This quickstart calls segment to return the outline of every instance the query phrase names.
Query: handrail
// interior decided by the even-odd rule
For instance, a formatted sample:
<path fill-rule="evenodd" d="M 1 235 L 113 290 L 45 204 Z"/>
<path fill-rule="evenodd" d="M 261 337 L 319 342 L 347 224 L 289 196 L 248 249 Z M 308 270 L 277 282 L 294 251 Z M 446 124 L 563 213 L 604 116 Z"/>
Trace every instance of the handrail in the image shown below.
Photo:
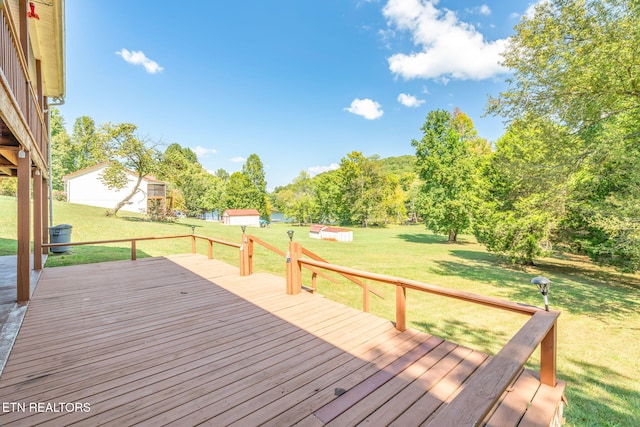
<path fill-rule="evenodd" d="M 364 289 L 369 287 L 365 283 L 359 280 L 355 276 L 336 271 L 337 273 L 355 283 Z M 313 252 L 303 247 L 302 248 L 302 254 L 306 255 L 311 258 L 317 261 L 332 264 Z M 313 272 L 326 278 L 333 281 L 330 277 L 314 269 L 309 266 L 305 266 Z M 383 299 L 384 299 L 384 295 L 380 292 L 374 289 L 366 289 L 370 292 Z M 368 311 L 368 308 L 364 311 Z"/>
<path fill-rule="evenodd" d="M 244 263 L 246 266 L 243 271 L 247 274 L 252 274 L 253 268 L 253 242 L 257 243 L 269 250 L 285 258 L 288 256 L 283 251 L 257 237 L 250 235 L 243 235 L 243 241 L 248 245 Z M 363 311 L 369 312 L 369 304 L 368 293 L 370 292 L 383 299 L 384 295 L 380 292 L 374 289 L 370 289 L 367 284 L 350 275 L 338 272 L 342 276 L 350 280 L 358 285 L 362 288 L 364 293 L 363 300 Z M 310 266 L 304 266 L 312 272 L 312 285 L 311 292 L 315 291 L 315 277 L 319 275 L 332 282 L 339 283 L 336 279 Z M 313 259 L 327 263 L 329 262 L 308 249 L 301 247 L 301 253 Z"/>
<path fill-rule="evenodd" d="M 285 252 L 266 242 L 252 235 L 246 235 L 247 239 L 254 242 L 259 244 L 269 250 L 283 257 L 287 257 L 286 256 Z"/>
<path fill-rule="evenodd" d="M 27 137 L 31 141 L 24 141 L 23 138 L 19 138 L 23 144 L 28 144 L 24 147 L 38 155 L 31 155 L 36 164 L 43 170 L 48 170 L 46 166 L 45 155 L 48 148 L 48 133 L 44 131 L 46 127 L 42 110 L 39 106 L 36 91 L 30 79 L 27 60 L 23 54 L 19 39 L 16 33 L 16 29 L 6 5 L 0 8 L 0 17 L 3 25 L 0 29 L 0 40 L 7 44 L 2 46 L 4 54 L 0 59 L 0 67 L 3 73 L 3 85 L 7 86 L 9 98 L 15 106 L 18 118 L 27 134 L 22 137 Z"/>
<path fill-rule="evenodd" d="M 556 322 L 560 313 L 556 311 L 546 312 L 536 307 L 472 293 L 445 288 L 395 276 L 364 271 L 301 257 L 303 251 L 300 244 L 293 242 L 292 247 L 292 262 L 287 264 L 287 293 L 295 294 L 300 286 L 299 274 L 303 266 L 311 266 L 393 285 L 396 287 L 396 328 L 401 331 L 407 330 L 406 313 L 406 290 L 410 289 L 465 301 L 511 312 L 533 316 L 494 358 L 483 370 L 490 376 L 497 372 L 500 379 L 488 392 L 482 385 L 484 380 L 474 380 L 475 386 L 466 386 L 465 390 L 469 389 L 456 405 L 468 407 L 464 396 L 478 394 L 482 397 L 477 398 L 477 407 L 473 413 L 482 419 L 513 380 L 539 344 L 541 349 L 540 364 L 540 382 L 552 386 L 556 386 Z M 463 425 L 456 422 L 433 425 Z M 449 414 L 456 414 L 459 409 L 452 409 Z"/>
<path fill-rule="evenodd" d="M 215 243 L 241 249 L 243 245 L 205 236 L 190 234 L 185 234 L 183 235 L 162 236 L 146 237 L 139 237 L 119 239 L 98 240 L 94 241 L 74 242 L 52 243 L 43 243 L 41 247 L 45 248 L 71 246 L 77 246 L 103 244 L 130 242 L 131 244 L 131 260 L 136 260 L 136 242 L 143 241 L 182 238 L 192 238 L 192 253 L 196 253 L 196 248 L 195 243 L 197 239 L 207 240 L 209 245 L 208 252 L 208 258 L 213 259 L 212 244 Z"/>
<path fill-rule="evenodd" d="M 421 291 L 428 293 L 449 297 L 509 311 L 524 314 L 534 314 L 540 310 L 536 307 L 516 303 L 482 295 L 440 287 L 394 276 L 369 272 L 328 263 L 309 259 L 302 258 L 298 260 L 301 264 L 310 265 L 363 278 Z"/>
<path fill-rule="evenodd" d="M 495 356 L 473 376 L 468 381 L 460 392 L 429 424 L 435 426 L 479 426 L 507 388 L 515 379 L 535 349 L 550 333 L 554 334 L 556 322 L 560 312 L 537 311 L 529 320 Z M 545 382 L 543 377 L 540 382 Z"/>

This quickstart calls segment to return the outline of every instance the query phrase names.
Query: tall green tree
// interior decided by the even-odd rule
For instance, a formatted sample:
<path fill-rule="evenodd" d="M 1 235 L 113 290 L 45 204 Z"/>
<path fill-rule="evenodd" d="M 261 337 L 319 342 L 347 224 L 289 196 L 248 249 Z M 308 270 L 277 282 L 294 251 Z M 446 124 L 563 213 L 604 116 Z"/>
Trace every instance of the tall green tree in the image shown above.
<path fill-rule="evenodd" d="M 314 188 L 315 188 L 313 204 L 313 222 L 328 224 L 338 222 L 340 219 L 342 192 L 340 184 L 340 177 L 337 170 L 333 170 L 321 174 L 313 178 Z"/>
<path fill-rule="evenodd" d="M 560 221 L 565 212 L 568 192 L 568 181 L 573 165 L 567 161 L 575 148 L 568 142 L 576 139 L 567 134 L 566 128 L 541 119 L 529 118 L 512 122 L 503 137 L 497 141 L 496 148 L 483 169 L 487 186 L 480 190 L 483 200 L 475 215 L 474 232 L 479 242 L 484 243 L 488 250 L 504 256 L 514 262 L 532 264 L 537 257 L 547 254 L 556 238 Z M 566 144 L 556 145 L 558 140 L 566 140 Z"/>
<path fill-rule="evenodd" d="M 131 178 L 127 169 L 136 173 L 134 185 L 129 193 L 109 211 L 109 215 L 117 215 L 118 211 L 138 192 L 143 178 L 147 175 L 154 173 L 157 169 L 159 157 L 159 153 L 155 146 L 136 135 L 137 127 L 129 123 L 112 124 L 106 123 L 101 129 L 106 155 L 110 162 L 100 178 L 111 189 L 124 189 Z"/>
<path fill-rule="evenodd" d="M 87 116 L 81 116 L 75 120 L 71 137 L 73 166 L 72 167 L 73 171 L 79 170 L 99 163 L 108 160 L 109 142 L 109 134 L 102 129 L 97 128 L 94 120 Z"/>
<path fill-rule="evenodd" d="M 231 174 L 226 186 L 226 191 L 225 208 L 234 209 L 256 209 L 252 197 L 253 196 L 250 182 L 246 175 L 241 172 L 235 172 Z"/>
<path fill-rule="evenodd" d="M 51 156 L 52 158 L 51 170 L 52 178 L 52 185 L 54 190 L 63 191 L 64 189 L 63 176 L 75 171 L 74 153 L 70 138 L 65 127 L 65 122 L 63 117 L 57 108 L 52 107 L 50 111 Z"/>
<path fill-rule="evenodd" d="M 569 244 L 591 256 L 594 260 L 632 271 L 640 268 L 639 222 L 640 206 L 635 203 L 640 162 L 636 148 L 640 142 L 640 28 L 640 3 L 634 0 L 552 0 L 538 4 L 534 15 L 521 21 L 504 54 L 504 64 L 513 70 L 508 89 L 497 98 L 490 100 L 489 111 L 501 115 L 512 122 L 530 116 L 539 117 L 567 128 L 567 133 L 581 141 L 581 151 L 571 154 L 574 170 L 568 181 L 568 194 L 565 216 L 560 219 L 559 236 L 567 239 Z M 567 144 L 568 139 L 555 141 L 556 146 Z"/>
<path fill-rule="evenodd" d="M 242 174 L 246 177 L 246 181 L 248 186 L 245 190 L 246 203 L 249 207 L 257 209 L 263 219 L 269 219 L 271 211 L 270 204 L 267 194 L 265 174 L 262 162 L 257 154 L 250 154 L 242 168 Z"/>
<path fill-rule="evenodd" d="M 371 219 L 382 218 L 386 215 L 383 203 L 390 189 L 386 176 L 381 171 L 377 162 L 377 157 L 365 157 L 361 152 L 356 151 L 349 153 L 346 157 L 341 159 L 340 167 L 338 171 L 342 193 L 341 213 L 342 219 L 367 227 Z"/>
<path fill-rule="evenodd" d="M 179 189 L 184 201 L 186 209 L 190 214 L 199 214 L 205 211 L 222 211 L 225 207 L 225 189 L 226 181 L 223 176 L 228 177 L 228 173 L 222 169 L 218 170 L 216 174 L 209 173 L 199 162 L 195 153 L 189 147 L 182 147 L 178 142 L 169 145 L 161 156 L 158 168 L 158 177 L 169 182 L 175 188 Z"/>
<path fill-rule="evenodd" d="M 300 225 L 306 222 L 313 222 L 315 187 L 310 176 L 306 171 L 302 171 L 293 181 L 290 185 L 277 191 L 275 199 L 276 205 L 283 213 L 288 218 L 295 218 Z"/>
<path fill-rule="evenodd" d="M 421 140 L 412 140 L 412 144 L 415 148 L 417 157 L 416 166 L 423 184 L 419 199 L 418 208 L 427 228 L 437 233 L 448 235 L 448 242 L 456 242 L 458 233 L 470 227 L 473 212 L 478 202 L 478 190 L 480 186 L 479 164 L 486 150 L 479 148 L 487 144 L 478 137 L 470 119 L 457 109 L 453 115 L 445 110 L 434 110 L 429 113 L 422 128 L 423 136 Z"/>

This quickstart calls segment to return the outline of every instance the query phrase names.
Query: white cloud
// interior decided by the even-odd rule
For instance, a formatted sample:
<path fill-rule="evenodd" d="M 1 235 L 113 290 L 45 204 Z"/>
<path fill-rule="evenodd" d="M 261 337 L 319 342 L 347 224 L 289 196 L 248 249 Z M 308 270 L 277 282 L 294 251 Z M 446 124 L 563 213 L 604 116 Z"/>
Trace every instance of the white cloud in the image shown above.
<path fill-rule="evenodd" d="M 198 145 L 194 148 L 192 150 L 196 155 L 199 159 L 202 158 L 206 157 L 210 154 L 214 154 L 218 152 L 217 151 L 216 149 L 209 149 Z"/>
<path fill-rule="evenodd" d="M 240 157 L 241 156 L 237 156 L 230 159 L 230 161 L 234 163 L 242 163 L 246 161 L 246 158 Z"/>
<path fill-rule="evenodd" d="M 549 2 L 549 0 L 539 0 L 529 5 L 529 6 L 523 15 L 530 19 L 534 17 L 535 13 L 535 10 L 536 6 Z"/>
<path fill-rule="evenodd" d="M 465 9 L 465 12 L 472 14 L 477 14 L 487 16 L 491 15 L 492 11 L 488 5 L 483 4 L 483 5 Z"/>
<path fill-rule="evenodd" d="M 337 170 L 340 166 L 336 163 L 332 163 L 328 166 L 320 166 L 310 167 L 308 168 L 308 172 L 313 176 L 332 170 Z"/>
<path fill-rule="evenodd" d="M 402 93 L 398 95 L 397 100 L 402 104 L 407 107 L 418 107 L 426 102 L 424 101 L 426 100 L 421 100 L 416 98 L 416 97 L 408 94 Z"/>
<path fill-rule="evenodd" d="M 160 72 L 164 70 L 164 68 L 154 61 L 146 57 L 146 55 L 141 51 L 130 51 L 124 48 L 116 52 L 116 54 L 122 57 L 125 61 L 134 65 L 142 65 L 145 69 L 147 73 L 151 74 L 155 74 Z"/>
<path fill-rule="evenodd" d="M 382 109 L 380 104 L 370 99 L 359 99 L 357 98 L 352 101 L 350 108 L 345 108 L 343 109 L 354 114 L 359 115 L 369 120 L 373 120 L 381 117 L 384 113 Z"/>
<path fill-rule="evenodd" d="M 500 63 L 502 59 L 501 54 L 505 48 L 507 39 L 488 41 L 470 24 L 459 21 L 455 13 L 449 10 L 436 8 L 438 0 L 389 0 L 383 9 L 388 25 L 411 33 L 414 45 L 418 46 L 421 51 L 408 54 L 397 53 L 388 58 L 389 67 L 392 72 L 406 79 L 423 78 L 427 79 L 450 78 L 462 80 L 480 80 L 490 78 L 507 71 Z"/>

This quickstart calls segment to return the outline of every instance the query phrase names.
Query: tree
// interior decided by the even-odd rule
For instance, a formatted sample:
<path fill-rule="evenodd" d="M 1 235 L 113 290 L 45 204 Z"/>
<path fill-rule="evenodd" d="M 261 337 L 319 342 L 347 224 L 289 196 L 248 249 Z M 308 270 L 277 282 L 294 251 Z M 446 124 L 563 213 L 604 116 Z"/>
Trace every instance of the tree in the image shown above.
<path fill-rule="evenodd" d="M 103 183 L 112 189 L 123 189 L 129 181 L 129 175 L 125 169 L 133 171 L 137 176 L 133 188 L 108 214 L 115 216 L 120 209 L 138 192 L 142 179 L 157 170 L 159 154 L 156 148 L 147 146 L 148 142 L 136 136 L 137 126 L 128 123 L 114 124 L 106 123 L 102 128 L 105 144 L 105 153 L 110 163 L 101 176 Z"/>
<path fill-rule="evenodd" d="M 342 159 L 338 171 L 342 193 L 341 216 L 343 220 L 360 223 L 363 227 L 367 227 L 371 219 L 384 217 L 384 207 L 382 203 L 389 192 L 389 186 L 386 177 L 381 171 L 376 161 L 377 157 L 366 157 L 360 152 L 354 151 Z"/>
<path fill-rule="evenodd" d="M 421 140 L 412 140 L 412 144 L 416 149 L 416 166 L 420 177 L 424 182 L 419 199 L 419 211 L 427 227 L 436 233 L 448 234 L 448 242 L 456 242 L 458 233 L 470 227 L 472 214 L 477 202 L 477 191 L 479 187 L 479 177 L 478 168 L 484 149 L 479 149 L 487 143 L 477 137 L 476 132 L 470 119 L 458 110 L 452 114 L 444 110 L 434 110 L 429 113 L 421 129 L 424 134 Z"/>
<path fill-rule="evenodd" d="M 231 174 L 226 186 L 226 192 L 225 207 L 231 209 L 247 209 L 249 208 L 256 209 L 251 198 L 251 184 L 246 175 L 241 172 L 235 172 Z"/>
<path fill-rule="evenodd" d="M 211 206 L 215 204 L 224 192 L 218 184 L 219 179 L 208 173 L 198 161 L 195 153 L 189 148 L 180 146 L 180 144 L 174 143 L 169 145 L 161 156 L 158 167 L 158 177 L 171 183 L 172 187 L 179 189 L 184 201 L 184 209 L 193 214 L 198 214 L 206 210 L 212 210 Z"/>
<path fill-rule="evenodd" d="M 513 262 L 533 264 L 535 258 L 549 253 L 557 233 L 560 221 L 565 211 L 568 189 L 567 180 L 573 165 L 566 160 L 571 158 L 569 152 L 576 148 L 567 143 L 559 146 L 554 143 L 559 140 L 571 140 L 564 127 L 539 119 L 529 117 L 512 123 L 503 137 L 496 142 L 496 149 L 483 168 L 487 185 L 482 194 L 482 202 L 475 216 L 474 232 L 479 242 L 485 244 L 488 250 L 507 257 Z"/>
<path fill-rule="evenodd" d="M 51 157 L 52 157 L 51 171 L 52 177 L 52 185 L 55 190 L 62 191 L 64 190 L 63 176 L 75 171 L 75 165 L 74 158 L 75 154 L 71 143 L 71 139 L 66 131 L 64 119 L 57 108 L 52 107 L 50 112 Z"/>
<path fill-rule="evenodd" d="M 247 199 L 246 204 L 251 208 L 257 209 L 263 219 L 269 219 L 271 210 L 268 197 L 267 196 L 265 175 L 262 162 L 257 154 L 250 154 L 242 168 L 242 173 L 246 178 L 247 187 L 244 192 Z"/>
<path fill-rule="evenodd" d="M 640 157 L 636 148 L 640 138 L 640 29 L 640 3 L 634 0 L 551 0 L 538 5 L 534 16 L 521 21 L 504 54 L 504 64 L 513 70 L 508 89 L 497 98 L 490 100 L 489 111 L 504 116 L 511 122 L 529 116 L 539 117 L 565 127 L 568 135 L 580 141 L 580 150 L 570 154 L 574 169 L 568 179 L 566 212 L 560 219 L 559 237 L 566 239 L 571 246 L 589 255 L 596 261 L 631 271 L 640 268 L 640 237 L 640 207 L 637 203 L 637 184 L 640 173 Z M 554 142 L 558 146 L 568 143 L 566 139 Z"/>
<path fill-rule="evenodd" d="M 74 171 L 82 169 L 99 163 L 108 160 L 109 143 L 105 138 L 110 138 L 103 130 L 98 131 L 93 119 L 87 116 L 83 116 L 76 119 L 74 123 L 71 139 L 72 150 L 71 157 L 73 164 L 70 168 Z"/>
<path fill-rule="evenodd" d="M 618 120 L 607 121 L 602 130 L 603 144 L 593 150 L 590 155 L 581 162 L 581 166 L 572 176 L 566 214 L 561 221 L 560 237 L 574 249 L 590 256 L 592 260 L 600 264 L 613 266 L 624 272 L 634 272 L 640 270 L 640 145 L 636 138 L 629 138 L 624 130 L 630 127 Z"/>
<path fill-rule="evenodd" d="M 340 177 L 337 170 L 327 172 L 323 173 L 313 178 L 315 190 L 313 204 L 313 222 L 324 223 L 333 223 L 339 221 L 339 217 L 342 195 L 340 184 Z"/>

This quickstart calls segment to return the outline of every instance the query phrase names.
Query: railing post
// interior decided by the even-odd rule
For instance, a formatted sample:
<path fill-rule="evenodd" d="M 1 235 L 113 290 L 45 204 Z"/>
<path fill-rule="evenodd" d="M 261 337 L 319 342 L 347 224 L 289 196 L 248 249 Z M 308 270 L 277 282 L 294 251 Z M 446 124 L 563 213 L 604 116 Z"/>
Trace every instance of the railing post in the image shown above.
<path fill-rule="evenodd" d="M 131 260 L 134 261 L 137 259 L 136 254 L 136 240 L 131 240 Z"/>
<path fill-rule="evenodd" d="M 239 262 L 240 272 L 240 276 L 244 276 L 246 275 L 245 270 L 245 259 L 244 255 L 245 249 L 244 244 L 241 244 L 239 250 Z"/>
<path fill-rule="evenodd" d="M 191 253 L 194 254 L 196 253 L 196 239 L 195 235 L 191 235 Z"/>
<path fill-rule="evenodd" d="M 241 276 L 246 276 L 251 274 L 249 262 L 249 247 L 247 235 L 243 233 L 242 238 L 242 244 L 240 250 L 240 259 L 241 257 L 240 264 Z"/>
<path fill-rule="evenodd" d="M 400 284 L 396 284 L 396 329 L 402 332 L 407 329 L 406 324 L 406 288 Z"/>
<path fill-rule="evenodd" d="M 298 295 L 301 291 L 301 266 L 298 261 L 302 254 L 302 247 L 298 242 L 289 241 L 289 251 L 286 258 L 287 266 L 287 295 Z"/>
<path fill-rule="evenodd" d="M 541 352 L 540 359 L 540 383 L 555 387 L 557 382 L 556 373 L 556 359 L 557 337 L 557 321 L 556 321 L 542 341 L 540 345 Z"/>
<path fill-rule="evenodd" d="M 41 270 L 43 266 L 42 263 L 42 234 L 43 236 L 42 227 L 42 201 L 43 179 L 40 169 L 36 169 L 34 172 L 33 181 L 33 246 L 34 270 Z"/>
<path fill-rule="evenodd" d="M 363 291 L 363 311 L 365 312 L 369 312 L 369 288 L 368 283 L 364 282 L 362 287 Z"/>
<path fill-rule="evenodd" d="M 246 254 L 247 265 L 248 275 L 251 275 L 253 272 L 253 254 L 254 242 L 251 236 L 247 236 L 248 241 L 247 244 L 247 256 Z"/>
<path fill-rule="evenodd" d="M 208 258 L 209 260 L 213 259 L 213 241 L 209 240 L 208 241 Z"/>

